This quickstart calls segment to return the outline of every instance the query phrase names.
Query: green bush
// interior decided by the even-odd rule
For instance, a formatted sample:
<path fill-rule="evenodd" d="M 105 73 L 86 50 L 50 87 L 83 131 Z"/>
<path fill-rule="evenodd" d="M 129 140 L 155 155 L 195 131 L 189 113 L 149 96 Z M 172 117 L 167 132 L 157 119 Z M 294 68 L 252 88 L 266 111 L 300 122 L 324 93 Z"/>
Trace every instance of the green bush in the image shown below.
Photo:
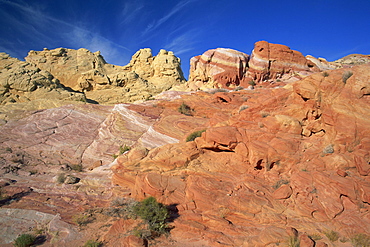
<path fill-rule="evenodd" d="M 345 74 L 342 75 L 342 79 L 343 83 L 346 83 L 349 78 L 353 75 L 353 72 L 351 71 L 347 71 L 343 73 Z"/>
<path fill-rule="evenodd" d="M 86 214 L 81 213 L 81 214 L 74 215 L 72 218 L 72 221 L 78 225 L 80 226 L 87 225 L 87 224 L 92 222 L 93 220 L 93 219 L 92 215 Z"/>
<path fill-rule="evenodd" d="M 328 231 L 325 231 L 324 233 L 327 238 L 332 242 L 334 242 L 338 240 L 339 238 L 339 233 L 332 230 Z"/>
<path fill-rule="evenodd" d="M 70 166 L 73 171 L 82 172 L 83 171 L 83 167 L 82 164 L 71 164 Z"/>
<path fill-rule="evenodd" d="M 31 234 L 23 234 L 21 235 L 15 239 L 14 244 L 14 246 L 19 247 L 28 247 L 34 244 L 35 240 L 36 240 L 36 236 L 35 236 Z"/>
<path fill-rule="evenodd" d="M 197 137 L 200 137 L 202 133 L 206 131 L 205 128 L 204 130 L 196 131 L 192 133 L 186 138 L 186 142 L 194 141 Z"/>
<path fill-rule="evenodd" d="M 57 182 L 61 184 L 65 182 L 66 177 L 64 173 L 60 174 L 59 174 L 57 178 Z"/>
<path fill-rule="evenodd" d="M 257 83 L 253 80 L 249 81 L 248 84 L 252 85 L 250 86 L 255 86 L 256 84 Z"/>
<path fill-rule="evenodd" d="M 182 114 L 189 116 L 193 115 L 192 114 L 192 109 L 189 107 L 191 106 L 189 106 L 183 102 L 180 106 L 179 105 L 178 112 L 180 112 Z"/>
<path fill-rule="evenodd" d="M 169 217 L 168 210 L 163 204 L 157 202 L 155 198 L 153 197 L 148 197 L 134 206 L 133 210 L 135 214 L 145 221 L 148 225 L 149 230 L 153 231 L 159 234 L 165 233 L 167 231 L 168 227 L 166 221 Z"/>
<path fill-rule="evenodd" d="M 363 234 L 358 234 L 351 238 L 351 243 L 352 243 L 354 247 L 370 247 L 370 236 Z"/>
<path fill-rule="evenodd" d="M 89 240 L 82 246 L 85 247 L 100 247 L 104 244 L 102 242 L 93 240 Z"/>
<path fill-rule="evenodd" d="M 129 146 L 126 145 L 126 143 L 123 147 L 121 146 L 120 145 L 120 150 L 119 154 L 121 155 L 127 151 L 128 151 L 132 148 Z"/>
<path fill-rule="evenodd" d="M 329 75 L 329 73 L 325 71 L 322 73 L 323 77 L 328 77 Z"/>
<path fill-rule="evenodd" d="M 289 236 L 288 243 L 288 247 L 298 247 L 300 246 L 300 242 L 297 236 L 293 235 L 295 236 Z"/>

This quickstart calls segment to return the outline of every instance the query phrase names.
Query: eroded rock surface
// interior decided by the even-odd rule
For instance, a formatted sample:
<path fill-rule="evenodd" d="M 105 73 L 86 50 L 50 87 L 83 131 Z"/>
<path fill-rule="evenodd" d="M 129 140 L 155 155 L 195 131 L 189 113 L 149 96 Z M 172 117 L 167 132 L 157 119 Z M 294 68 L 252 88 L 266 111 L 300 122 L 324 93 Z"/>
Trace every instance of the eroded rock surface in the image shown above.
<path fill-rule="evenodd" d="M 15 58 L 11 58 L 7 53 L 0 53 L 0 104 L 29 102 L 35 99 L 44 99 L 46 100 L 51 99 L 55 101 L 59 100 L 70 101 L 85 101 L 85 95 L 81 93 L 71 91 L 64 88 L 54 76 L 45 70 L 41 70 L 33 64 L 21 61 Z"/>
<path fill-rule="evenodd" d="M 27 62 L 35 64 L 40 68 L 49 72 L 53 75 L 65 86 L 81 92 L 85 92 L 88 99 L 101 103 L 107 103 L 111 104 L 146 100 L 159 93 L 170 88 L 175 85 L 183 83 L 184 79 L 180 65 L 180 60 L 170 51 L 161 50 L 157 56 L 153 56 L 150 48 L 138 50 L 133 56 L 129 64 L 125 66 L 117 66 L 106 63 L 100 52 L 93 53 L 86 49 L 82 48 L 77 50 L 62 48 L 51 50 L 45 49 L 42 51 L 30 51 L 27 57 L 25 58 Z"/>
<path fill-rule="evenodd" d="M 231 87 L 235 87 L 240 85 L 244 85 L 245 74 L 247 70 L 249 55 L 232 49 L 220 48 L 209 50 L 202 54 L 202 55 L 191 58 L 190 63 L 190 75 L 188 84 L 190 88 L 197 89 L 218 88 Z"/>
<path fill-rule="evenodd" d="M 170 144 L 153 149 L 141 158 L 131 159 L 127 156 L 119 157 L 114 168 L 113 182 L 131 190 L 131 195 L 139 199 L 152 195 L 167 205 L 177 205 L 180 217 L 173 222 L 174 228 L 170 233 L 175 246 L 205 246 L 269 246 L 279 243 L 287 243 L 289 236 L 295 235 L 308 244 L 314 244 L 308 236 L 317 234 L 323 237 L 315 242 L 317 246 L 331 243 L 324 233 L 331 230 L 348 239 L 359 233 L 370 234 L 368 226 L 370 222 L 369 211 L 370 173 L 369 158 L 370 141 L 366 137 L 370 135 L 369 64 L 346 69 L 330 70 L 327 75 L 316 73 L 283 88 L 233 92 L 204 96 L 200 99 L 193 95 L 194 117 L 202 115 L 209 119 L 206 131 L 194 141 Z M 343 75 L 350 72 L 351 76 L 344 80 Z M 352 246 L 348 241 L 342 246 Z M 205 111 L 206 104 L 209 110 Z M 224 109 L 219 112 L 215 109 Z"/>

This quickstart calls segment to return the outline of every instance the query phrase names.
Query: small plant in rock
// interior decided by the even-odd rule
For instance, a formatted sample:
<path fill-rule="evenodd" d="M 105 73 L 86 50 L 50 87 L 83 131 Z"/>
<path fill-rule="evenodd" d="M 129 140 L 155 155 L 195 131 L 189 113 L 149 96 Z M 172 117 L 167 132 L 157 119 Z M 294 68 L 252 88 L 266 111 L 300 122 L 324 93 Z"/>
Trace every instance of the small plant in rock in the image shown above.
<path fill-rule="evenodd" d="M 82 172 L 83 171 L 83 167 L 82 164 L 77 164 L 73 165 L 74 164 L 70 165 L 71 169 L 74 171 L 78 172 Z"/>
<path fill-rule="evenodd" d="M 275 189 L 278 189 L 279 188 L 284 184 L 289 184 L 289 181 L 284 179 L 282 179 L 278 180 L 272 187 Z"/>
<path fill-rule="evenodd" d="M 336 232 L 332 230 L 328 231 L 325 231 L 324 233 L 327 238 L 332 242 L 334 242 L 338 240 L 339 239 L 339 235 L 338 232 Z"/>
<path fill-rule="evenodd" d="M 14 244 L 15 247 L 27 247 L 31 246 L 35 243 L 36 239 L 36 236 L 31 234 L 23 234 L 21 235 L 15 239 Z"/>
<path fill-rule="evenodd" d="M 200 137 L 202 133 L 206 131 L 205 129 L 203 130 L 196 131 L 192 133 L 188 136 L 187 135 L 186 142 L 194 141 L 197 137 Z"/>
<path fill-rule="evenodd" d="M 120 150 L 119 154 L 121 155 L 127 151 L 128 151 L 132 148 L 129 146 L 126 145 L 126 143 L 123 147 L 121 146 L 120 145 Z"/>
<path fill-rule="evenodd" d="M 220 92 L 229 92 L 229 90 L 224 88 L 215 88 L 217 89 L 213 89 L 208 92 L 208 93 L 213 94 Z"/>
<path fill-rule="evenodd" d="M 58 175 L 57 178 L 57 182 L 60 184 L 64 183 L 66 179 L 66 177 L 64 173 L 62 173 Z"/>
<path fill-rule="evenodd" d="M 93 219 L 92 215 L 86 214 L 77 214 L 72 217 L 72 221 L 79 226 L 82 226 L 87 225 L 87 224 L 92 222 L 93 220 Z"/>
<path fill-rule="evenodd" d="M 353 74 L 353 72 L 351 71 L 346 71 L 342 76 L 342 80 L 345 85 L 347 81 Z"/>
<path fill-rule="evenodd" d="M 298 247 L 300 246 L 300 242 L 297 236 L 293 235 L 294 236 L 289 236 L 288 241 L 288 247 Z"/>
<path fill-rule="evenodd" d="M 190 107 L 191 106 L 189 106 L 183 102 L 180 106 L 179 105 L 178 112 L 180 112 L 182 114 L 189 116 L 193 115 L 192 114 L 192 110 L 193 111 Z"/>
<path fill-rule="evenodd" d="M 351 243 L 352 243 L 354 247 L 370 247 L 370 236 L 361 233 L 356 235 L 351 238 Z"/>
<path fill-rule="evenodd" d="M 309 235 L 309 236 L 312 240 L 317 241 L 322 239 L 322 236 L 320 234 L 316 233 L 312 234 Z"/>
<path fill-rule="evenodd" d="M 84 247 L 99 247 L 103 246 L 103 243 L 99 241 L 92 240 L 88 240 L 83 246 Z"/>
<path fill-rule="evenodd" d="M 328 77 L 329 75 L 329 73 L 325 71 L 322 73 L 323 77 Z"/>
<path fill-rule="evenodd" d="M 243 105 L 239 107 L 239 113 L 244 110 L 248 109 L 250 107 L 247 105 Z"/>
<path fill-rule="evenodd" d="M 133 199 L 129 198 L 115 198 L 111 203 L 110 207 L 103 212 L 106 215 L 113 217 L 117 217 L 126 219 L 131 218 L 136 218 L 136 216 L 134 213 L 134 208 L 137 204 L 138 202 Z"/>
<path fill-rule="evenodd" d="M 253 80 L 252 80 L 248 82 L 249 85 L 254 86 L 256 85 L 256 82 Z"/>

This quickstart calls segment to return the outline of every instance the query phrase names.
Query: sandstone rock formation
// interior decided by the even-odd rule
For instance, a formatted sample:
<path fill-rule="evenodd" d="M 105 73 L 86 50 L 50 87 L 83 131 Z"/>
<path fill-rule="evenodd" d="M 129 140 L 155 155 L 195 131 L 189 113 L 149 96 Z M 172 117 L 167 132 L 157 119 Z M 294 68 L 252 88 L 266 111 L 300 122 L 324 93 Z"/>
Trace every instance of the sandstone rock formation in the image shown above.
<path fill-rule="evenodd" d="M 173 87 L 176 90 L 201 90 L 213 88 L 224 88 L 231 89 L 237 87 L 249 88 L 255 86 L 257 82 L 259 86 L 268 87 L 282 86 L 286 84 L 297 80 L 316 72 L 341 68 L 343 65 L 339 62 L 329 62 L 322 58 L 316 58 L 312 56 L 308 56 L 304 57 L 300 52 L 292 50 L 288 47 L 284 45 L 269 43 L 265 41 L 258 41 L 255 46 L 250 57 L 245 53 L 230 49 L 219 48 L 206 51 L 204 54 L 194 57 L 190 60 L 190 70 L 189 81 L 185 85 Z"/>
<path fill-rule="evenodd" d="M 86 49 L 82 48 L 77 50 L 61 48 L 51 50 L 45 49 L 42 51 L 30 51 L 25 60 L 36 65 L 40 68 L 49 72 L 53 75 L 65 86 L 81 92 L 85 92 L 88 99 L 102 103 L 109 103 L 111 104 L 146 100 L 163 91 L 170 89 L 173 85 L 184 83 L 184 78 L 181 70 L 179 58 L 175 57 L 173 53 L 163 50 L 160 51 L 157 56 L 153 56 L 150 48 L 140 50 L 134 54 L 129 64 L 125 66 L 117 66 L 106 63 L 100 52 L 93 53 Z"/>
<path fill-rule="evenodd" d="M 335 61 L 336 62 L 342 64 L 346 66 L 351 66 L 363 64 L 370 63 L 370 55 L 355 54 L 351 54 L 344 57 Z"/>
<path fill-rule="evenodd" d="M 52 76 L 48 71 L 42 70 L 30 63 L 17 60 L 19 59 L 11 58 L 8 54 L 0 53 L 0 103 L 3 104 L 19 102 L 27 102 L 36 99 L 47 99 L 71 101 L 85 101 L 85 98 L 84 94 L 67 90 L 60 85 L 59 81 Z"/>
<path fill-rule="evenodd" d="M 165 145 L 151 150 L 140 158 L 131 159 L 127 156 L 120 157 L 114 167 L 113 183 L 129 189 L 132 196 L 139 199 L 151 195 L 169 205 L 177 205 L 180 217 L 173 222 L 174 228 L 171 232 L 171 240 L 178 246 L 229 246 L 270 246 L 277 242 L 285 244 L 293 233 L 306 244 L 324 245 L 331 242 L 324 233 L 335 230 L 343 239 L 350 239 L 359 233 L 370 234 L 368 226 L 370 222 L 369 211 L 370 175 L 369 156 L 370 143 L 368 139 L 370 126 L 369 75 L 370 65 L 364 65 L 351 68 L 351 75 L 345 81 L 342 76 L 348 72 L 347 68 L 329 71 L 327 76 L 319 72 L 283 88 L 254 90 L 193 96 L 194 117 L 203 116 L 209 119 L 206 132 L 192 142 Z M 321 240 L 313 240 L 314 235 L 320 235 Z M 351 246 L 348 241 L 342 246 Z M 116 232 L 120 225 L 114 225 Z M 211 110 L 205 111 L 206 104 Z"/>
<path fill-rule="evenodd" d="M 285 73 L 304 72 L 309 71 L 318 72 L 319 70 L 315 64 L 305 58 L 300 52 L 292 50 L 288 47 L 284 45 L 276 44 L 272 44 L 265 41 L 260 41 L 256 43 L 253 49 L 249 63 L 249 73 L 253 76 L 255 81 L 263 81 L 269 79 L 277 79 L 282 77 Z"/>
<path fill-rule="evenodd" d="M 222 48 L 219 48 L 206 51 L 202 55 L 191 58 L 190 63 L 189 85 L 195 89 L 234 87 L 243 84 L 245 78 L 245 74 L 247 70 L 249 56 L 246 54 L 235 50 Z"/>

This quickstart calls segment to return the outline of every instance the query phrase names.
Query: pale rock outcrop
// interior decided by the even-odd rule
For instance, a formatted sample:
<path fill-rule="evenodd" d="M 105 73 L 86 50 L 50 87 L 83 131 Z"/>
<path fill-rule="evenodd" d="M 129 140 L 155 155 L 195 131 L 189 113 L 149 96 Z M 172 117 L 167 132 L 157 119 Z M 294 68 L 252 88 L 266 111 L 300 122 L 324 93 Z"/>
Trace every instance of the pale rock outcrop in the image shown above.
<path fill-rule="evenodd" d="M 4 104 L 8 103 L 25 102 L 35 99 L 71 100 L 76 101 L 85 101 L 85 97 L 84 94 L 67 90 L 60 84 L 58 79 L 54 78 L 48 71 L 41 70 L 33 64 L 12 58 L 7 54 L 1 52 L 0 57 L 0 103 Z"/>
<path fill-rule="evenodd" d="M 104 67 L 106 63 L 104 59 L 100 54 L 100 52 L 93 53 L 84 48 L 76 50 L 72 49 L 60 48 L 50 50 L 46 48 L 42 51 L 35 51 L 31 50 L 25 60 L 36 65 L 40 68 L 49 72 L 65 86 L 77 90 L 86 90 L 90 86 L 87 84 L 83 84 L 84 88 L 81 88 L 79 79 L 83 73 L 90 71 L 97 71 L 102 74 L 106 74 Z M 91 75 L 90 78 L 86 78 L 91 80 Z"/>
<path fill-rule="evenodd" d="M 370 55 L 355 54 L 351 54 L 335 61 L 337 63 L 343 64 L 345 66 L 351 66 L 363 64 L 368 63 L 370 63 Z"/>
<path fill-rule="evenodd" d="M 337 69 L 342 67 L 343 66 L 339 63 L 335 62 L 329 62 L 324 58 L 316 58 L 310 55 L 307 55 L 306 58 L 316 65 L 321 71 Z"/>
<path fill-rule="evenodd" d="M 180 61 L 172 52 L 161 50 L 157 56 L 153 56 L 151 49 L 147 48 L 138 51 L 133 55 L 129 64 L 125 66 L 116 66 L 107 63 L 98 51 L 94 53 L 82 48 L 78 50 L 59 48 L 52 50 L 45 49 L 42 51 L 30 51 L 25 61 L 28 61 L 51 73 L 64 85 L 78 91 L 85 92 L 88 99 L 101 103 L 107 103 L 111 104 L 146 100 L 159 93 L 185 81 L 181 70 Z"/>
<path fill-rule="evenodd" d="M 249 55 L 232 49 L 220 48 L 209 50 L 202 54 L 202 55 L 191 58 L 190 63 L 190 72 L 188 86 L 191 90 L 213 88 L 223 88 L 234 87 L 245 84 L 245 74 L 247 70 Z"/>

